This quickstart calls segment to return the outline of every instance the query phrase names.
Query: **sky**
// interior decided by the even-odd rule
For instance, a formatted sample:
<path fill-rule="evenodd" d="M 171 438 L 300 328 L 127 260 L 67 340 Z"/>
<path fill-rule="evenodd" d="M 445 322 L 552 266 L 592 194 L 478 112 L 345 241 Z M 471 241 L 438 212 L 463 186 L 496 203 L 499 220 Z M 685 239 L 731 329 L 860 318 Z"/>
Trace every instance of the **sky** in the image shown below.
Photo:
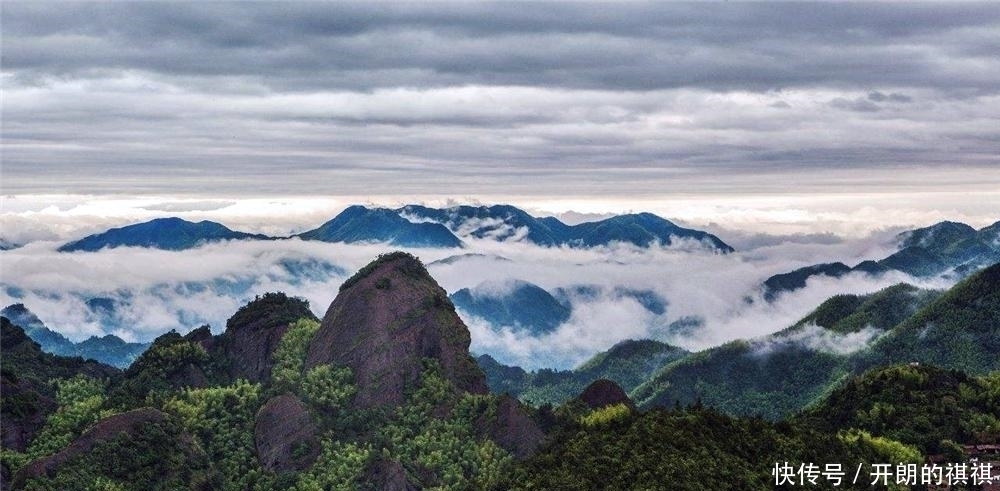
<path fill-rule="evenodd" d="M 536 211 L 603 214 L 622 211 L 652 211 L 693 224 L 778 233 L 862 234 L 890 226 L 925 225 L 944 218 L 963 220 L 975 226 L 992 224 L 1000 208 L 1000 9 L 994 3 L 432 3 L 4 2 L 2 6 L 2 168 L 0 168 L 5 233 L 23 225 L 25 214 L 115 204 L 95 217 L 125 214 L 133 201 L 257 204 L 257 229 L 276 199 L 290 216 L 287 229 L 306 226 L 321 207 L 328 217 L 350 202 L 511 202 Z"/>
<path fill-rule="evenodd" d="M 59 244 L 108 229 L 164 216 L 215 220 L 237 230 L 283 236 L 315 228 L 351 204 L 381 206 L 507 203 L 572 224 L 642 210 L 715 234 L 739 251 L 726 257 L 657 250 L 569 250 L 477 242 L 474 250 L 515 259 L 432 267 L 432 273 L 449 292 L 485 281 L 530 281 L 549 290 L 586 284 L 651 289 L 670 301 L 665 315 L 651 315 L 637 303 L 607 295 L 575 307 L 573 318 L 548 337 L 525 339 L 469 320 L 474 349 L 531 367 L 573 365 L 627 337 L 654 337 L 695 349 L 784 329 L 832 293 L 870 292 L 907 277 L 820 279 L 779 302 L 744 304 L 767 276 L 835 259 L 851 264 L 891 254 L 895 233 L 949 219 L 981 228 L 1000 220 L 1000 14 L 997 3 L 489 2 L 62 2 L 13 0 L 0 2 L 0 242 L 26 246 L 0 253 L 0 303 L 26 302 L 46 323 L 76 340 L 108 332 L 144 342 L 171 328 L 186 330 L 208 321 L 216 330 L 251 295 L 277 289 L 307 298 L 320 316 L 343 279 L 386 248 L 283 241 L 212 245 L 183 253 L 127 248 L 84 255 L 56 253 Z M 119 327 L 104 325 L 85 308 L 87 298 L 115 298 L 124 302 Z M 335 264 L 343 273 L 305 280 L 282 271 L 286 261 Z M 671 339 L 663 326 L 690 315 L 705 319 L 705 329 L 685 339 Z M 439 259 L 446 251 L 422 251 L 422 259 Z"/>

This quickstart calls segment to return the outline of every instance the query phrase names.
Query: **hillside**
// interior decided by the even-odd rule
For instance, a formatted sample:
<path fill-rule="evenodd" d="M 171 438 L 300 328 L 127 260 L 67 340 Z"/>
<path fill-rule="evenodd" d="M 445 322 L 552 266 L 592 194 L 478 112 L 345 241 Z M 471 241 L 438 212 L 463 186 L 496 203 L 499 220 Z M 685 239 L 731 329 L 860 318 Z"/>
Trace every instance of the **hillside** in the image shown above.
<path fill-rule="evenodd" d="M 901 283 L 869 295 L 838 295 L 826 301 L 794 325 L 775 334 L 757 339 L 736 341 L 683 358 L 668 365 L 632 393 L 639 405 L 644 407 L 684 405 L 698 401 L 732 415 L 761 415 L 771 419 L 780 419 L 798 411 L 819 399 L 847 376 L 859 373 L 875 363 L 862 361 L 868 357 L 866 349 L 881 338 L 890 336 L 907 321 L 930 307 L 941 294 Z M 878 364 L 905 363 L 911 358 L 889 357 Z M 976 367 L 978 373 L 989 369 L 991 364 L 984 362 Z"/>
<path fill-rule="evenodd" d="M 225 333 L 213 336 L 206 326 L 184 335 L 174 332 L 161 336 L 126 372 L 111 379 L 84 376 L 61 382 L 45 410 L 22 404 L 17 409 L 41 427 L 24 448 L 4 448 L 5 485 L 29 489 L 64 488 L 69 481 L 116 490 L 125 484 L 143 489 L 335 489 L 492 488 L 512 461 L 532 454 L 544 435 L 530 410 L 508 397 L 487 395 L 483 375 L 468 353 L 469 334 L 444 293 L 416 258 L 403 252 L 380 256 L 343 285 L 321 322 L 313 317 L 304 301 L 278 293 L 260 296 L 230 317 Z"/>
<path fill-rule="evenodd" d="M 898 365 L 861 372 L 881 354 L 923 355 L 926 339 L 940 343 L 946 362 L 984 361 L 961 340 L 972 337 L 993 348 L 998 265 L 979 272 L 943 294 L 897 285 L 869 295 L 834 297 L 787 330 L 765 339 L 742 341 L 694 354 L 650 340 L 624 341 L 569 372 L 528 373 L 481 356 L 478 367 L 469 354 L 469 333 L 444 292 L 416 257 L 400 252 L 380 256 L 341 285 L 322 320 L 313 317 L 305 301 L 278 292 L 262 295 L 235 312 L 219 336 L 205 326 L 185 334 L 165 333 L 124 372 L 92 362 L 45 354 L 19 329 L 3 318 L 3 489 L 191 489 L 216 490 L 391 489 L 664 489 L 773 489 L 780 474 L 805 462 L 839 463 L 852 470 L 857 463 L 890 462 L 919 463 L 932 453 L 964 459 L 962 444 L 996 441 L 1000 436 L 997 373 L 979 376 L 941 367 Z M 488 394 L 486 386 L 520 390 L 522 399 L 533 389 L 560 403 L 529 407 L 506 395 Z M 637 411 L 625 390 L 632 392 L 665 407 Z M 777 422 L 732 414 L 763 414 L 791 417 Z M 854 486 L 847 477 L 844 489 L 869 489 L 870 479 Z M 997 369 L 988 363 L 973 367 L 975 374 Z M 947 345 L 934 329 L 960 341 Z M 884 332 L 871 343 L 860 334 Z M 870 464 L 862 466 L 863 478 L 875 471 Z"/>
<path fill-rule="evenodd" d="M 599 353 L 573 370 L 558 370 L 544 369 L 528 372 L 518 367 L 502 365 L 488 355 L 482 355 L 476 360 L 485 373 L 490 390 L 497 393 L 507 393 L 533 405 L 560 404 L 571 399 L 582 392 L 589 384 L 599 379 L 607 379 L 615 382 L 629 393 L 666 364 L 690 354 L 685 350 L 653 340 L 624 340 L 606 351 Z"/>
<path fill-rule="evenodd" d="M 875 369 L 853 378 L 833 392 L 820 403 L 795 418 L 803 424 L 831 432 L 853 428 L 916 446 L 925 454 L 938 454 L 956 450 L 956 444 L 986 444 L 1000 441 L 1000 371 L 987 376 L 974 377 L 957 370 L 946 370 L 930 365 L 896 365 Z"/>

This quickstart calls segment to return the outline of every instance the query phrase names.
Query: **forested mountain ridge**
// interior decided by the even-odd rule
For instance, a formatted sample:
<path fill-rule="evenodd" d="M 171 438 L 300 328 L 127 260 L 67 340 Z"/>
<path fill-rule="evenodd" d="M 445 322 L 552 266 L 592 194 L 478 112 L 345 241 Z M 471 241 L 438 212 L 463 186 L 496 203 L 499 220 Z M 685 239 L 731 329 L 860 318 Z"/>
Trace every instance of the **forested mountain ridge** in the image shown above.
<path fill-rule="evenodd" d="M 910 285 L 896 285 L 868 295 L 839 295 L 831 298 L 790 328 L 762 338 L 736 341 L 682 358 L 666 366 L 631 393 L 641 407 L 684 405 L 700 401 L 733 415 L 762 415 L 774 419 L 786 417 L 813 403 L 848 377 L 874 367 L 913 362 L 928 363 L 973 374 L 984 374 L 1000 368 L 1000 267 L 999 262 L 970 276 L 944 293 L 920 290 Z"/>
<path fill-rule="evenodd" d="M 933 225 L 899 233 L 895 239 L 896 251 L 885 258 L 865 260 L 852 267 L 840 262 L 826 263 L 807 266 L 789 272 L 774 275 L 765 280 L 761 286 L 764 299 L 770 302 L 783 293 L 806 287 L 806 281 L 815 276 L 841 277 L 852 272 L 871 275 L 879 275 L 891 271 L 899 271 L 915 277 L 929 277 L 946 274 L 961 278 L 990 265 L 1000 261 L 1000 221 L 978 230 L 963 223 L 944 221 Z"/>

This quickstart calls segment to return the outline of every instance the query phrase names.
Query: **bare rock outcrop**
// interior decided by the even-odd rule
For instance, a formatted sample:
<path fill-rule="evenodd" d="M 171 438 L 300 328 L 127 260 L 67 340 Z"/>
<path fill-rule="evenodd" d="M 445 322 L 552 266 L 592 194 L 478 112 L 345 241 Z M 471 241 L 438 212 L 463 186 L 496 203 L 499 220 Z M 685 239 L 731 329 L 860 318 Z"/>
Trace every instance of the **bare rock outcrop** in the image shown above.
<path fill-rule="evenodd" d="M 598 379 L 589 385 L 580 395 L 579 399 L 592 409 L 596 409 L 612 405 L 620 404 L 624 404 L 634 409 L 634 404 L 623 389 L 616 382 L 606 379 Z"/>
<path fill-rule="evenodd" d="M 160 423 L 167 419 L 167 414 L 152 408 L 141 408 L 106 418 L 100 421 L 64 449 L 53 455 L 32 461 L 14 475 L 13 485 L 15 489 L 29 479 L 45 476 L 52 476 L 59 467 L 67 462 L 90 452 L 96 445 L 113 439 L 124 433 L 130 435 L 140 430 L 143 426 Z"/>
<path fill-rule="evenodd" d="M 545 435 L 538 423 L 532 419 L 527 409 L 515 399 L 507 394 L 499 397 L 497 409 L 495 414 L 485 414 L 478 419 L 476 426 L 480 433 L 494 441 L 498 445 L 511 453 L 518 459 L 524 459 L 532 455 L 541 443 Z"/>
<path fill-rule="evenodd" d="M 486 378 L 469 354 L 470 336 L 468 329 L 458 316 L 446 293 L 430 276 L 417 258 L 403 252 L 383 255 L 346 282 L 324 316 L 321 326 L 310 344 L 305 364 L 306 369 L 328 363 L 351 367 L 358 388 L 353 404 L 356 408 L 391 407 L 405 403 L 405 394 L 419 382 L 425 357 L 440 362 L 443 374 L 460 392 L 487 393 Z"/>
<path fill-rule="evenodd" d="M 256 417 L 254 435 L 257 457 L 262 466 L 269 471 L 277 472 L 308 469 L 318 457 L 320 450 L 320 444 L 317 438 L 317 427 L 310 414 L 307 405 L 296 396 L 289 394 L 283 394 L 268 400 L 259 411 Z"/>
<path fill-rule="evenodd" d="M 225 332 L 213 341 L 213 351 L 219 351 L 228 364 L 230 377 L 234 379 L 244 379 L 254 382 L 263 382 L 269 378 L 274 364 L 273 353 L 290 324 L 302 318 L 315 319 L 306 301 L 280 293 L 267 293 L 244 306 L 228 320 Z"/>

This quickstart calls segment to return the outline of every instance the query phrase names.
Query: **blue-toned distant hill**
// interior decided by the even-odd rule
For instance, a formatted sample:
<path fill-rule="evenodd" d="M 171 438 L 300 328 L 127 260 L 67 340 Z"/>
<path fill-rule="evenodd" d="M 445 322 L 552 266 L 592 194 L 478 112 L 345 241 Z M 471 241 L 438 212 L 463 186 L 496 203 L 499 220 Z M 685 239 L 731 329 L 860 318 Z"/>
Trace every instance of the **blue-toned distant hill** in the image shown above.
<path fill-rule="evenodd" d="M 21 326 L 24 330 L 26 335 L 39 344 L 42 350 L 55 355 L 91 359 L 120 368 L 126 368 L 148 348 L 149 343 L 129 343 L 114 335 L 106 335 L 102 337 L 93 336 L 79 343 L 74 343 L 61 334 L 50 329 L 32 312 L 22 304 L 13 304 L 0 310 L 0 315 L 10 320 L 13 324 Z"/>
<path fill-rule="evenodd" d="M 398 212 L 383 208 L 371 209 L 358 205 L 347 208 L 333 219 L 314 229 L 297 235 L 304 240 L 315 240 L 327 242 L 362 243 L 384 242 L 401 247 L 430 247 L 453 248 L 462 246 L 462 241 L 444 226 L 437 223 L 414 223 L 402 217 Z"/>
<path fill-rule="evenodd" d="M 648 247 L 658 243 L 666 246 L 677 245 L 679 240 L 689 240 L 707 249 L 722 253 L 733 252 L 733 248 L 714 235 L 701 231 L 680 227 L 667 220 L 650 213 L 620 215 L 603 220 L 572 225 L 568 225 L 553 217 L 537 218 L 518 208 L 508 205 L 480 206 L 459 206 L 443 209 L 438 209 L 417 205 L 408 205 L 396 210 L 402 215 L 416 221 L 430 221 L 444 225 L 460 236 L 479 238 L 489 238 L 500 241 L 511 240 L 522 240 L 542 246 L 558 246 L 587 247 L 604 246 L 619 242 L 632 244 L 641 247 Z"/>
<path fill-rule="evenodd" d="M 900 271 L 916 277 L 930 277 L 943 274 L 952 274 L 960 278 L 1000 261 L 1000 222 L 978 230 L 966 224 L 944 221 L 931 226 L 901 233 L 897 237 L 899 244 L 897 252 L 881 260 L 866 260 L 852 267 L 839 262 L 809 266 L 769 277 L 762 285 L 764 298 L 769 302 L 775 300 L 780 294 L 804 287 L 809 278 L 822 275 L 838 278 L 852 272 L 876 275 L 891 271 Z"/>
<path fill-rule="evenodd" d="M 15 249 L 21 246 L 20 244 L 17 244 L 6 239 L 0 238 L 0 251 L 10 250 Z"/>
<path fill-rule="evenodd" d="M 234 231 L 218 223 L 209 221 L 193 222 L 174 217 L 156 219 L 146 222 L 119 228 L 114 228 L 102 233 L 91 235 L 79 240 L 65 244 L 58 249 L 61 252 L 88 251 L 92 252 L 107 248 L 113 248 L 127 246 L 152 248 L 177 251 L 194 248 L 207 243 L 229 240 L 255 239 L 262 240 L 271 239 L 267 236 Z"/>
<path fill-rule="evenodd" d="M 509 285 L 500 285 L 482 284 L 472 289 L 464 288 L 453 293 L 450 298 L 457 308 L 464 312 L 488 321 L 496 331 L 507 328 L 515 332 L 526 332 L 535 336 L 542 335 L 553 331 L 570 317 L 571 311 L 545 290 L 538 286 L 524 281 L 516 281 Z"/>
<path fill-rule="evenodd" d="M 554 293 L 555 298 L 561 303 L 571 307 L 574 301 L 594 301 L 603 298 L 618 300 L 625 298 L 630 298 L 634 300 L 650 312 L 657 315 L 663 315 L 666 311 L 669 302 L 661 295 L 653 290 L 643 289 L 637 289 L 618 286 L 612 289 L 607 289 L 602 286 L 588 284 L 557 288 Z"/>

